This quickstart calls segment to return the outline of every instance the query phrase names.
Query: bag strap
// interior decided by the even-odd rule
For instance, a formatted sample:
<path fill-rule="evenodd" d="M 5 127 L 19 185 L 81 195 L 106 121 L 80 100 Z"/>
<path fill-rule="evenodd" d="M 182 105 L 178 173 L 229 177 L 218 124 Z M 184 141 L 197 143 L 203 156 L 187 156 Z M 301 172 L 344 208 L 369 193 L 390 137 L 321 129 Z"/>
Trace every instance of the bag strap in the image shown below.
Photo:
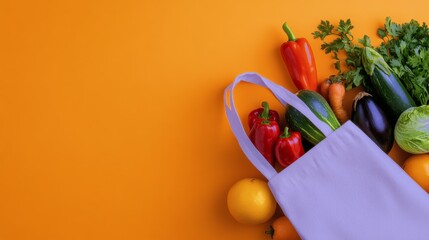
<path fill-rule="evenodd" d="M 284 107 L 288 104 L 295 108 L 306 117 L 326 136 L 327 136 L 334 131 L 324 122 L 319 119 L 309 108 L 305 103 L 294 94 L 281 86 L 274 83 L 256 73 L 248 72 L 237 76 L 233 83 L 226 88 L 224 92 L 224 103 L 227 117 L 230 123 L 230 126 L 242 150 L 255 167 L 269 180 L 277 174 L 277 172 L 254 146 L 250 140 L 242 124 L 234 103 L 233 91 L 237 84 L 241 82 L 246 82 L 255 84 L 269 89 L 281 103 Z"/>

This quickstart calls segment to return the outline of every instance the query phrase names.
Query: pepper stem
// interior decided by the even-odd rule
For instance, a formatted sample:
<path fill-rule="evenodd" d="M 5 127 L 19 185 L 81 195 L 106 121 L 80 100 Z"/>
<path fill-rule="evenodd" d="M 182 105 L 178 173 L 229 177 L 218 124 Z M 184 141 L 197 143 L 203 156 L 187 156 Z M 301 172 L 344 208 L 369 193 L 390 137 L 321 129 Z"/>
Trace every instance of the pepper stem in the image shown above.
<path fill-rule="evenodd" d="M 280 138 L 289 138 L 291 135 L 289 131 L 289 128 L 286 126 L 283 133 L 282 134 L 281 136 L 280 134 Z"/>
<path fill-rule="evenodd" d="M 287 35 L 289 39 L 289 41 L 295 41 L 296 39 L 296 38 L 293 33 L 292 31 L 286 22 L 284 22 L 282 27 L 285 32 Z"/>
<path fill-rule="evenodd" d="M 270 125 L 271 123 L 271 121 L 267 119 L 265 119 L 261 121 L 261 124 L 264 125 Z"/>
<path fill-rule="evenodd" d="M 265 119 L 269 119 L 270 115 L 269 117 L 269 106 L 268 102 L 264 102 L 266 101 L 262 102 L 263 112 L 258 116 L 261 118 Z"/>

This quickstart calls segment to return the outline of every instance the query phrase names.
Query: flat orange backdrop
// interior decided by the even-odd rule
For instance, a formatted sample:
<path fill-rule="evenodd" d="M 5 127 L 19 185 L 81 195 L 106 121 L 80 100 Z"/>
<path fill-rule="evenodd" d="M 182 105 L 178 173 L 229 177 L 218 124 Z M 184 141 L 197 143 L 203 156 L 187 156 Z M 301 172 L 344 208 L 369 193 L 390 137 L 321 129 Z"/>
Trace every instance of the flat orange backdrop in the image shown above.
<path fill-rule="evenodd" d="M 254 226 L 237 224 L 230 216 L 226 207 L 226 192 L 237 179 L 261 176 L 243 155 L 231 132 L 224 113 L 222 95 L 224 87 L 242 72 L 256 71 L 295 92 L 278 51 L 280 44 L 287 39 L 280 26 L 287 20 L 297 36 L 308 38 L 313 47 L 321 80 L 334 73 L 331 58 L 320 50 L 320 41 L 313 39 L 311 34 L 323 18 L 336 23 L 340 19 L 352 18 L 356 39 L 367 34 L 375 40 L 375 31 L 388 15 L 397 23 L 410 20 L 429 21 L 426 1 L 358 1 L 352 2 L 331 0 L 271 1 L 204 1 L 190 0 L 174 1 L 124 0 L 64 1 L 44 0 L 38 1 L 0 0 L 0 240 L 68 240 L 201 239 L 208 240 L 251 239 L 255 240 L 270 239 L 263 233 L 270 223 Z M 237 88 L 237 103 L 243 118 L 264 99 L 273 100 L 267 92 L 247 86 Z M 400 163 L 407 156 L 396 148 L 391 155 Z M 272 106 L 283 113 L 281 105 L 273 101 Z"/>

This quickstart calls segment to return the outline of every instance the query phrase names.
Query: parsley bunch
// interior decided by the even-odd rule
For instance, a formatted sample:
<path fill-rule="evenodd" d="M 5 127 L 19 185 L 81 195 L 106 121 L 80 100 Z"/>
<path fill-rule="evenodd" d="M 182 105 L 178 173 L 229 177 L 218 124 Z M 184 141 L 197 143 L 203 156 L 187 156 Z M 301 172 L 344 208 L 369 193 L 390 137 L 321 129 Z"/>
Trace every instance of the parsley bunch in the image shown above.
<path fill-rule="evenodd" d="M 371 47 L 370 39 L 366 35 L 362 38 L 358 40 L 358 44 L 354 43 L 354 38 L 351 31 L 354 28 L 349 18 L 345 21 L 341 19 L 336 27 L 327 20 L 322 20 L 318 26 L 318 30 L 312 33 L 315 39 L 319 38 L 323 41 L 321 48 L 327 54 L 332 54 L 334 61 L 334 66 L 337 71 L 337 74 L 330 77 L 331 81 L 335 81 L 344 80 L 348 89 L 364 84 L 369 77 L 366 73 L 361 62 L 362 49 L 367 46 Z"/>
<path fill-rule="evenodd" d="M 391 67 L 395 73 L 401 80 L 418 105 L 424 105 L 429 104 L 429 28 L 425 23 L 421 24 L 413 19 L 409 23 L 398 24 L 391 21 L 390 17 L 387 17 L 383 28 L 379 28 L 377 32 L 380 38 L 382 38 L 384 41 L 377 50 Z"/>
<path fill-rule="evenodd" d="M 315 39 L 319 38 L 323 41 L 321 48 L 327 54 L 331 54 L 334 60 L 334 66 L 338 73 L 329 78 L 333 81 L 340 79 L 345 81 L 348 89 L 358 86 L 363 85 L 367 91 L 371 92 L 371 87 L 369 83 L 369 76 L 365 71 L 362 65 L 361 59 L 363 47 L 371 47 L 381 54 L 386 61 L 405 86 L 418 105 L 424 105 L 429 104 L 429 28 L 425 23 L 421 24 L 413 19 L 407 23 L 399 24 L 392 22 L 390 17 L 387 17 L 384 26 L 377 29 L 377 34 L 384 41 L 378 46 L 371 46 L 370 38 L 366 35 L 355 43 L 351 30 L 354 28 L 350 19 L 345 20 L 340 20 L 336 27 L 327 20 L 322 20 L 317 28 L 318 30 L 312 33 Z"/>

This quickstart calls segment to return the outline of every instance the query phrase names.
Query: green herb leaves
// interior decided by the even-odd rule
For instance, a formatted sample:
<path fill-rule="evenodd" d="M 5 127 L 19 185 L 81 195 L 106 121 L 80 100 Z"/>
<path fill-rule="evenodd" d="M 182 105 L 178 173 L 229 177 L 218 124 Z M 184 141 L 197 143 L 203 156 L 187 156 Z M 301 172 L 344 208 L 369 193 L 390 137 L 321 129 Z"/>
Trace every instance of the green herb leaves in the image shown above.
<path fill-rule="evenodd" d="M 324 21 L 322 20 L 320 24 L 317 28 L 318 28 L 318 31 L 315 31 L 313 34 L 315 38 L 319 38 L 322 40 L 324 40 L 325 37 L 333 34 L 334 26 L 328 21 Z"/>
<path fill-rule="evenodd" d="M 378 49 L 386 61 L 392 68 L 395 73 L 401 80 L 418 105 L 422 105 L 429 104 L 429 28 L 425 23 L 419 24 L 416 20 L 412 20 L 408 23 L 398 24 L 391 21 L 390 17 L 387 17 L 383 28 L 379 28 L 377 32 L 380 38 L 384 40 Z"/>
<path fill-rule="evenodd" d="M 370 40 L 368 36 L 364 36 L 363 38 L 358 40 L 359 45 L 353 42 L 354 37 L 350 31 L 354 28 L 350 19 L 344 20 L 340 20 L 337 26 L 335 26 L 326 20 L 322 20 L 317 28 L 318 30 L 312 33 L 314 38 L 318 38 L 323 41 L 321 48 L 327 54 L 332 54 L 334 61 L 334 66 L 337 71 L 337 76 L 332 76 L 331 78 L 336 81 L 339 79 L 345 80 L 347 89 L 361 85 L 362 83 L 367 77 L 364 71 L 361 61 L 362 47 L 371 46 Z"/>
<path fill-rule="evenodd" d="M 330 78 L 345 80 L 348 89 L 352 88 L 356 86 L 364 85 L 367 91 L 371 91 L 371 87 L 368 83 L 369 76 L 364 70 L 361 60 L 362 56 L 362 49 L 365 47 L 372 47 L 380 54 L 391 68 L 394 73 L 399 77 L 416 102 L 420 105 L 429 104 L 429 28 L 425 23 L 421 24 L 415 20 L 406 23 L 400 24 L 393 22 L 390 17 L 386 17 L 384 26 L 377 29 L 377 35 L 384 41 L 377 47 L 371 46 L 370 38 L 366 35 L 355 42 L 351 30 L 354 28 L 350 19 L 344 20 L 340 20 L 336 26 L 326 20 L 322 20 L 313 34 L 313 38 L 322 40 L 321 48 L 327 54 L 331 54 L 334 60 L 333 65 L 337 71 L 337 75 Z"/>

